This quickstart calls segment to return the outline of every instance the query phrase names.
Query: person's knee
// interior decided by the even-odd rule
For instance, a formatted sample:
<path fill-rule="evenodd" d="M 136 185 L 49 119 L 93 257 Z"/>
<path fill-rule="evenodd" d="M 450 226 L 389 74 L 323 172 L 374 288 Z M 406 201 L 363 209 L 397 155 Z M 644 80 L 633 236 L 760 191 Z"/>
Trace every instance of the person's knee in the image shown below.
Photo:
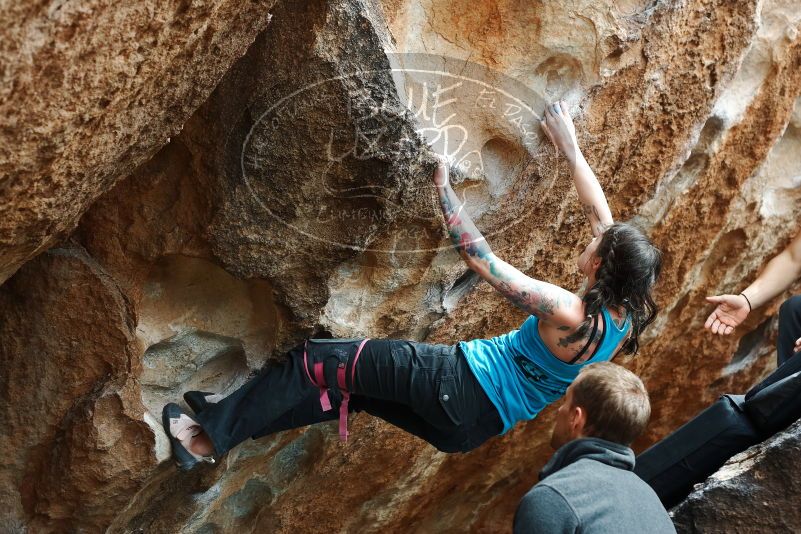
<path fill-rule="evenodd" d="M 784 301 L 780 307 L 779 312 L 780 321 L 788 320 L 794 318 L 801 320 L 801 295 L 795 295 Z"/>

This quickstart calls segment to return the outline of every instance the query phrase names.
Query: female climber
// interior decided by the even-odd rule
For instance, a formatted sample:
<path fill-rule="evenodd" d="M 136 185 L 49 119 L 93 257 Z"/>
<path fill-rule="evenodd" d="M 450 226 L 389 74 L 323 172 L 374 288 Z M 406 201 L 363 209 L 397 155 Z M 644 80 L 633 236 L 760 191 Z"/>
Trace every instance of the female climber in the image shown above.
<path fill-rule="evenodd" d="M 195 414 L 190 417 L 175 402 L 165 405 L 162 422 L 173 446 L 173 455 L 180 468 L 189 469 L 202 460 L 211 462 L 248 438 L 256 438 L 280 431 L 340 418 L 340 436 L 347 438 L 347 412 L 365 411 L 419 437 L 445 452 L 467 452 L 493 436 L 505 433 L 519 421 L 532 419 L 546 406 L 561 397 L 585 364 L 609 360 L 620 350 L 635 354 L 640 333 L 654 319 L 657 309 L 650 293 L 661 269 L 661 255 L 644 234 L 630 225 L 614 222 L 600 184 L 578 147 L 574 126 L 563 101 L 547 106 L 540 125 L 550 140 L 569 161 L 575 185 L 594 236 L 576 261 L 586 280 L 581 296 L 555 285 L 529 277 L 496 256 L 468 216 L 450 184 L 448 166 L 442 160 L 432 175 L 449 235 L 467 265 L 513 303 L 531 315 L 519 329 L 491 339 L 479 339 L 448 345 L 384 339 L 309 339 L 289 351 L 284 362 L 264 367 L 260 373 L 227 397 L 194 390 L 183 395 Z"/>

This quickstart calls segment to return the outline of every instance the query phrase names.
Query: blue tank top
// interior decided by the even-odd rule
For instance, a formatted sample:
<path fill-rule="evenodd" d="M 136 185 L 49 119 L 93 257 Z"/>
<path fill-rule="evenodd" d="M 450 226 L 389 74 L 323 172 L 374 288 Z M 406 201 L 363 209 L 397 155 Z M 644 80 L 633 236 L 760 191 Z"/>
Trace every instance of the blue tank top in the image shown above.
<path fill-rule="evenodd" d="M 458 342 L 472 371 L 490 399 L 497 408 L 504 423 L 503 435 L 519 421 L 532 419 L 549 404 L 563 396 L 570 383 L 575 379 L 582 367 L 592 363 L 609 360 L 630 327 L 630 319 L 627 315 L 623 328 L 618 328 L 606 308 L 602 308 L 604 327 L 603 340 L 593 356 L 580 364 L 570 364 L 559 359 L 547 348 L 538 332 L 539 319 L 531 314 L 519 329 L 490 339 L 479 339 Z"/>

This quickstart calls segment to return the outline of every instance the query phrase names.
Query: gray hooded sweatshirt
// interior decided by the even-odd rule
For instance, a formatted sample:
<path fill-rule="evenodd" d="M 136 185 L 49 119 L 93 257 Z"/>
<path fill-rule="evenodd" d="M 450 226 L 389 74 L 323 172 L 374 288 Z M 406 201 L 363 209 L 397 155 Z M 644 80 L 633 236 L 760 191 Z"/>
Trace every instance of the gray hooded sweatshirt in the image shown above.
<path fill-rule="evenodd" d="M 597 438 L 584 438 L 569 442 L 560 448 L 540 472 L 540 482 L 525 495 L 518 507 L 514 520 L 514 534 L 539 533 L 555 534 L 566 533 L 619 534 L 656 534 L 676 532 L 672 522 L 654 491 L 632 471 L 635 463 L 634 453 L 629 447 Z"/>

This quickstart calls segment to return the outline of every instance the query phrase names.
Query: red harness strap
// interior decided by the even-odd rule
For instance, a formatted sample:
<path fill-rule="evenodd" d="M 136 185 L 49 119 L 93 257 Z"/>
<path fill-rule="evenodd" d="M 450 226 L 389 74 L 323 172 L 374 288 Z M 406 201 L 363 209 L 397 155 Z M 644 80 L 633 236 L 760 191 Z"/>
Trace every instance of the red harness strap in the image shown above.
<path fill-rule="evenodd" d="M 346 363 L 340 362 L 337 369 L 337 384 L 342 394 L 343 399 L 340 406 L 339 423 L 339 433 L 342 441 L 347 441 L 348 433 L 347 427 L 348 413 L 348 408 L 350 393 L 347 389 L 346 382 Z M 311 383 L 319 388 L 320 392 L 320 403 L 323 411 L 328 411 L 332 408 L 328 392 L 329 387 L 326 383 L 323 370 L 323 362 L 318 362 L 313 364 L 314 379 L 309 371 L 307 358 L 306 345 L 304 347 L 304 369 Z M 353 364 L 351 370 L 351 384 L 354 384 L 356 364 L 359 358 L 363 348 L 369 338 L 365 338 L 359 345 L 353 360 Z"/>

